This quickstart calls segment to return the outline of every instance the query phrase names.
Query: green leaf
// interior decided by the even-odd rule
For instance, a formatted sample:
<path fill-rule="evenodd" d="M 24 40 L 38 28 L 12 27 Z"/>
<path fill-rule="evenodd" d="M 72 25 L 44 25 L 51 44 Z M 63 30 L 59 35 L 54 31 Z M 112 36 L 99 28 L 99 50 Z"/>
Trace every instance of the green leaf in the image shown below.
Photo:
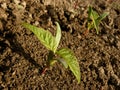
<path fill-rule="evenodd" d="M 48 49 L 54 52 L 56 51 L 56 40 L 55 39 L 49 31 L 42 29 L 44 28 L 39 28 L 30 24 L 26 23 L 23 23 L 23 26 L 33 32 L 44 46 Z"/>
<path fill-rule="evenodd" d="M 109 16 L 109 12 L 106 12 L 104 13 L 97 18 L 97 19 L 99 22 L 104 19 L 108 14 Z"/>
<path fill-rule="evenodd" d="M 88 14 L 88 22 L 90 19 L 92 11 L 92 7 L 90 6 L 89 5 Z"/>
<path fill-rule="evenodd" d="M 94 23 L 94 24 L 96 31 L 97 34 L 99 34 L 99 24 L 100 24 L 96 19 Z"/>
<path fill-rule="evenodd" d="M 94 12 L 91 6 L 89 6 L 88 15 L 88 30 L 94 27 L 96 29 L 97 35 L 99 32 L 98 31 L 99 25 L 97 24 L 99 24 L 96 19 L 100 16 L 98 14 L 95 10 Z M 92 22 L 90 24 L 89 21 L 91 18 Z"/>
<path fill-rule="evenodd" d="M 95 21 L 99 16 L 97 12 L 92 10 L 91 17 L 92 19 L 93 17 Z"/>
<path fill-rule="evenodd" d="M 97 12 L 93 10 L 91 6 L 89 6 L 88 15 L 89 20 L 90 18 L 93 19 L 91 18 L 97 19 L 99 16 Z"/>
<path fill-rule="evenodd" d="M 56 50 L 60 42 L 61 36 L 61 30 L 60 25 L 56 22 L 57 27 L 57 31 L 55 39 L 56 41 Z"/>
<path fill-rule="evenodd" d="M 97 12 L 93 10 L 91 6 L 89 6 L 88 13 L 88 29 L 91 29 L 92 27 L 96 29 L 96 33 L 99 34 L 99 25 L 102 19 L 104 19 L 109 13 L 108 12 L 104 13 L 103 14 L 99 16 Z M 92 22 L 91 23 L 89 22 L 91 18 Z"/>
<path fill-rule="evenodd" d="M 56 59 L 52 59 L 50 60 L 49 61 L 49 65 L 52 66 L 58 61 Z"/>
<path fill-rule="evenodd" d="M 99 31 L 98 32 L 99 29 L 99 24 L 96 19 L 100 16 L 96 13 L 98 12 L 92 11 L 91 16 L 91 18 L 92 20 L 97 33 L 98 35 Z"/>
<path fill-rule="evenodd" d="M 61 49 L 55 52 L 57 53 L 57 54 L 65 60 L 68 65 L 70 69 L 73 73 L 77 79 L 79 84 L 80 82 L 80 77 L 81 77 L 80 73 L 80 69 L 79 64 L 76 57 L 74 56 L 73 52 L 69 49 L 64 48 L 62 49 Z"/>
<path fill-rule="evenodd" d="M 59 57 L 58 61 L 63 64 L 65 68 L 68 68 L 68 65 L 64 59 L 60 58 Z"/>

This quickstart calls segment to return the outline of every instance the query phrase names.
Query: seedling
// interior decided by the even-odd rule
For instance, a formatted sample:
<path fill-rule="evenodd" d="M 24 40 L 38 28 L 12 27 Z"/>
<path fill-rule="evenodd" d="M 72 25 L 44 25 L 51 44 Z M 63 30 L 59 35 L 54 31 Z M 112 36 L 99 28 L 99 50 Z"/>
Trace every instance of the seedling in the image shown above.
<path fill-rule="evenodd" d="M 101 22 L 101 21 L 110 13 L 106 12 L 101 15 L 100 15 L 95 11 L 93 10 L 91 6 L 89 6 L 88 15 L 88 31 L 93 28 L 96 29 L 96 33 L 99 34 L 99 26 Z"/>
<path fill-rule="evenodd" d="M 59 61 L 60 62 L 66 67 L 64 68 L 68 68 L 68 66 L 73 73 L 78 81 L 79 84 L 80 82 L 80 77 L 81 79 L 80 70 L 79 63 L 77 62 L 77 58 L 75 57 L 73 53 L 70 49 L 66 48 L 57 49 L 60 42 L 61 36 L 61 30 L 60 26 L 56 21 L 57 31 L 56 36 L 54 36 L 47 30 L 42 29 L 44 28 L 39 28 L 30 24 L 26 23 L 23 23 L 23 26 L 33 32 L 44 46 L 49 50 L 49 53 L 47 57 L 48 62 L 48 66 L 43 72 L 43 74 L 46 70 L 46 69 L 54 64 Z"/>

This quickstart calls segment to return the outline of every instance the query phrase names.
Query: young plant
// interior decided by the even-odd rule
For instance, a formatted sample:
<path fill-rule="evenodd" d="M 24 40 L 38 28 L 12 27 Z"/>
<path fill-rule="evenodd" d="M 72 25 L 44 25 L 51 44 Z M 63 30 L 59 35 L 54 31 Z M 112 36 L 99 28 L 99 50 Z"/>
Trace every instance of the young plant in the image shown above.
<path fill-rule="evenodd" d="M 93 28 L 96 29 L 96 33 L 99 34 L 99 26 L 101 22 L 101 21 L 110 13 L 106 12 L 101 15 L 100 15 L 95 11 L 93 10 L 91 6 L 89 6 L 88 15 L 88 31 Z"/>
<path fill-rule="evenodd" d="M 47 57 L 48 63 L 48 67 L 52 66 L 52 65 L 58 61 L 62 63 L 65 67 L 66 68 L 68 68 L 68 66 L 73 73 L 78 81 L 78 83 L 80 83 L 80 79 L 81 75 L 80 74 L 80 69 L 78 61 L 77 63 L 77 58 L 75 57 L 73 53 L 70 49 L 66 48 L 57 49 L 60 42 L 61 36 L 61 30 L 60 25 L 56 22 L 57 27 L 57 31 L 56 36 L 54 36 L 51 34 L 52 33 L 48 31 L 43 29 L 44 28 L 39 28 L 30 24 L 26 23 L 23 23 L 23 26 L 33 32 L 37 37 L 40 41 L 42 45 L 43 44 L 49 51 L 48 58 Z"/>

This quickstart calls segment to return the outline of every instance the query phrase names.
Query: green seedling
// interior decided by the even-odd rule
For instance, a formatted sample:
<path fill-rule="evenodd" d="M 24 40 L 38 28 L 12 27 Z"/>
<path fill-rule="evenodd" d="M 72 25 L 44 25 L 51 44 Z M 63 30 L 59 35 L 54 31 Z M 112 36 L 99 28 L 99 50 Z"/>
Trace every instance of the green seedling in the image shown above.
<path fill-rule="evenodd" d="M 99 34 L 99 26 L 101 22 L 101 21 L 110 13 L 106 12 L 100 15 L 95 11 L 93 10 L 91 6 L 89 6 L 88 15 L 88 31 L 93 28 L 96 29 L 96 33 Z"/>
<path fill-rule="evenodd" d="M 78 83 L 80 83 L 80 79 L 81 75 L 80 74 L 80 69 L 78 61 L 77 63 L 77 58 L 75 57 L 73 53 L 70 49 L 66 48 L 57 49 L 60 42 L 61 36 L 61 30 L 60 26 L 56 21 L 57 31 L 56 36 L 54 36 L 47 30 L 42 29 L 44 28 L 39 28 L 30 24 L 26 23 L 23 23 L 23 26 L 33 32 L 44 46 L 49 50 L 49 53 L 47 57 L 49 58 L 47 58 L 48 62 L 48 65 L 43 72 L 44 73 L 49 67 L 54 65 L 55 63 L 59 61 L 60 62 L 66 67 L 64 68 L 68 68 L 68 66 L 73 73 L 78 81 Z"/>

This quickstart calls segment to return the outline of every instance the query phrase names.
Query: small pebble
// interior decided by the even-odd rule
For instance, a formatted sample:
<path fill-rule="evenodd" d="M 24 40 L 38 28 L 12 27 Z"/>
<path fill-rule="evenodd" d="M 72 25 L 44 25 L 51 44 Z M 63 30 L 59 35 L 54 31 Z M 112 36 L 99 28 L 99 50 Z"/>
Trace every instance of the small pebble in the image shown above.
<path fill-rule="evenodd" d="M 120 41 L 117 42 L 117 47 L 120 48 Z"/>
<path fill-rule="evenodd" d="M 3 30 L 3 25 L 1 21 L 0 22 L 0 30 Z"/>
<path fill-rule="evenodd" d="M 8 8 L 7 7 L 6 3 L 2 3 L 4 4 L 1 4 L 1 7 L 4 9 Z"/>

